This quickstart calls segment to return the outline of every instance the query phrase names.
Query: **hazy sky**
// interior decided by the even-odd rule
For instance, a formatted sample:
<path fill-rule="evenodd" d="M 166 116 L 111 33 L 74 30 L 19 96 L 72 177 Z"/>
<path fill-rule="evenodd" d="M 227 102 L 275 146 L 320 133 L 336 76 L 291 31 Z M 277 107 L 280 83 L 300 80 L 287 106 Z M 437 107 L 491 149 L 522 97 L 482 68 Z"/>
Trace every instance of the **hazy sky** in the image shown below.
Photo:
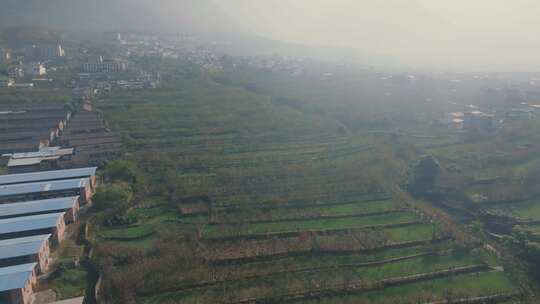
<path fill-rule="evenodd" d="M 45 0 L 0 0 L 3 5 L 0 11 L 0 26 L 21 23 L 61 24 L 71 27 L 124 29 L 131 28 L 155 30 L 160 29 L 242 32 L 255 33 L 262 36 L 284 41 L 355 48 L 370 53 L 391 56 L 408 65 L 433 65 L 445 67 L 472 68 L 482 67 L 511 69 L 527 67 L 540 69 L 540 0 L 534 0 Z"/>
<path fill-rule="evenodd" d="M 536 0 L 259 0 L 214 0 L 232 18 L 261 35 L 272 37 L 276 39 L 316 44 L 348 46 L 378 53 L 391 55 L 408 64 L 429 64 L 459 67 L 500 66 L 540 66 L 540 1 Z"/>

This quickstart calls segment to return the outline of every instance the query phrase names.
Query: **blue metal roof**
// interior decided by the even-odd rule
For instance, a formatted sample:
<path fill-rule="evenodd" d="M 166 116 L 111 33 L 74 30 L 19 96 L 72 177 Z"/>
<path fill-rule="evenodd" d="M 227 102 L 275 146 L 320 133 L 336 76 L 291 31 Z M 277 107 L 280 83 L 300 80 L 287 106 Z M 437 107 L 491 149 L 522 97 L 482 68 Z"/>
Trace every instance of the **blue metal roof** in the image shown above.
<path fill-rule="evenodd" d="M 0 292 L 24 288 L 31 276 L 37 264 L 38 263 L 31 263 L 29 264 L 25 264 L 14 266 L 0 268 Z"/>
<path fill-rule="evenodd" d="M 41 200 L 22 202 L 13 203 L 5 204 L 0 204 L 0 218 L 10 217 L 14 217 L 26 215 L 34 213 L 41 213 L 59 211 L 66 211 L 73 208 L 77 202 L 80 196 L 75 196 L 73 197 L 65 197 Z"/>
<path fill-rule="evenodd" d="M 46 235 L 42 235 L 27 237 L 12 239 L 4 240 L 0 240 L 0 260 L 5 259 L 24 256 L 37 254 L 42 247 L 45 242 L 51 237 L 51 233 Z"/>
<path fill-rule="evenodd" d="M 64 212 L 58 213 L 39 215 L 30 216 L 4 219 L 0 220 L 0 235 L 3 234 L 28 231 L 57 227 L 56 226 L 59 221 L 59 218 L 64 216 Z"/>
<path fill-rule="evenodd" d="M 72 179 L 51 181 L 30 183 L 19 184 L 5 185 L 0 185 L 0 197 L 8 196 L 29 194 L 46 192 L 67 190 L 74 189 L 79 189 L 85 187 L 89 182 L 89 178 L 83 178 L 81 179 Z"/>
<path fill-rule="evenodd" d="M 47 181 L 55 180 L 70 179 L 88 177 L 95 175 L 97 167 L 87 167 L 89 168 L 68 169 L 64 170 L 44 171 L 37 172 L 16 174 L 6 175 L 0 175 L 0 185 L 16 184 L 21 183 L 27 183 Z"/>

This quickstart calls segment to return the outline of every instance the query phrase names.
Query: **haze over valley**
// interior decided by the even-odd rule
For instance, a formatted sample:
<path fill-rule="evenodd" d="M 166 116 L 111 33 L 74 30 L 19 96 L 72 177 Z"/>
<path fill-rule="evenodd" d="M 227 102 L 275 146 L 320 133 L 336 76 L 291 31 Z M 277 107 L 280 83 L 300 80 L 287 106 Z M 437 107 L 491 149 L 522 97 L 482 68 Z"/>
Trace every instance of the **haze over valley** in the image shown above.
<path fill-rule="evenodd" d="M 253 303 L 360 304 L 537 303 L 540 284 L 540 95 L 540 40 L 538 36 L 540 4 L 534 1 L 350 0 L 165 0 L 25 1 L 3 0 L 0 15 L 0 304 L 144 303 L 249 304 Z"/>

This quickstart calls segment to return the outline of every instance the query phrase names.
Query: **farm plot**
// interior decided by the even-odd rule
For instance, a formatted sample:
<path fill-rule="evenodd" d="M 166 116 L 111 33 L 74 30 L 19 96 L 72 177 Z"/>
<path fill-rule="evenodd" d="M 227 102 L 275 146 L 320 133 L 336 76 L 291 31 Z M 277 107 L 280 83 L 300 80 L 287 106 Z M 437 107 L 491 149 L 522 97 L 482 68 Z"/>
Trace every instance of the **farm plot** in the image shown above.
<path fill-rule="evenodd" d="M 490 271 L 467 274 L 463 274 L 440 278 L 438 278 L 428 281 L 406 284 L 385 288 L 384 290 L 368 292 L 360 295 L 342 295 L 319 300 L 311 300 L 299 302 L 306 304 L 338 304 L 381 303 L 398 303 L 405 304 L 428 303 L 439 301 L 465 299 L 479 297 L 487 297 L 495 295 L 492 301 L 494 303 L 502 303 L 515 292 L 510 281 L 502 272 Z"/>
<path fill-rule="evenodd" d="M 298 253 L 289 255 L 260 257 L 256 259 L 232 260 L 217 260 L 213 262 L 219 272 L 227 273 L 245 277 L 262 275 L 274 273 L 297 272 L 307 270 L 339 268 L 347 268 L 357 266 L 366 266 L 389 263 L 394 261 L 411 259 L 422 256 L 433 255 L 450 252 L 455 246 L 454 242 L 450 240 L 443 240 L 407 246 L 382 248 L 375 250 L 340 252 L 326 252 L 322 251 L 314 252 L 307 252 L 303 254 Z"/>
<path fill-rule="evenodd" d="M 456 255 L 442 255 L 424 256 L 377 265 L 369 266 L 352 266 L 341 268 L 337 267 L 328 269 L 322 268 L 314 270 L 292 271 L 282 274 L 267 275 L 253 278 L 249 280 L 227 280 L 208 287 L 192 289 L 186 295 L 182 292 L 175 292 L 171 294 L 163 294 L 146 302 L 150 303 L 163 301 L 163 297 L 172 297 L 183 303 L 194 303 L 201 298 L 211 299 L 223 294 L 223 290 L 236 292 L 227 295 L 233 302 L 241 302 L 245 299 L 259 298 L 277 301 L 292 296 L 296 298 L 309 297 L 311 293 L 339 291 L 344 287 L 352 284 L 358 287 L 350 291 L 354 293 L 374 289 L 381 289 L 380 284 L 386 280 L 396 279 L 425 274 L 432 274 L 440 272 L 443 278 L 451 274 L 451 270 L 461 269 L 473 272 L 487 271 L 489 268 L 480 261 L 468 255 L 455 256 Z"/>
<path fill-rule="evenodd" d="M 279 222 L 244 224 L 246 225 L 238 224 L 210 225 L 205 227 L 204 234 L 206 238 L 215 238 L 235 236 L 235 230 L 241 230 L 237 235 L 242 236 L 275 234 L 293 232 L 322 232 L 335 230 L 358 229 L 365 229 L 411 223 L 417 223 L 421 220 L 415 213 L 402 211 L 404 212 L 398 212 L 386 214 L 353 216 L 344 218 L 328 219 L 323 218 L 307 220 L 299 220 L 287 222 Z"/>
<path fill-rule="evenodd" d="M 519 228 L 516 230 L 525 232 L 529 241 L 535 241 L 540 240 L 540 201 L 536 198 L 531 200 L 519 201 L 512 203 L 507 203 L 485 208 L 485 211 L 490 214 L 507 220 L 507 226 L 513 228 Z"/>
<path fill-rule="evenodd" d="M 333 256 L 379 252 L 390 249 L 403 248 L 409 248 L 417 246 L 431 245 L 436 246 L 442 242 L 451 239 L 439 230 L 436 226 L 428 224 L 409 225 L 406 230 L 401 227 L 396 228 L 372 229 L 359 231 L 351 230 L 339 233 L 323 235 L 305 234 L 269 239 L 255 239 L 239 238 L 224 242 L 208 241 L 208 258 L 214 263 L 239 265 L 256 261 L 270 261 L 291 256 L 322 256 L 326 255 Z"/>
<path fill-rule="evenodd" d="M 402 207 L 393 200 L 387 200 L 383 201 L 378 201 L 334 203 L 322 203 L 300 207 L 270 208 L 272 207 L 262 208 L 220 210 L 216 208 L 213 210 L 211 223 L 215 224 L 263 222 L 282 221 L 288 221 L 302 219 L 333 218 L 368 215 L 376 213 L 390 213 L 399 211 Z"/>
<path fill-rule="evenodd" d="M 466 249 L 445 227 L 406 207 L 391 191 L 393 185 L 402 181 L 407 169 L 407 153 L 386 144 L 379 136 L 345 132 L 341 123 L 332 118 L 273 103 L 269 97 L 247 92 L 241 88 L 224 86 L 196 76 L 182 80 L 178 87 L 138 92 L 114 92 L 97 102 L 114 129 L 123 133 L 130 151 L 125 159 L 137 168 L 133 204 L 116 217 L 130 223 L 116 227 L 101 225 L 98 231 L 97 254 L 105 273 L 105 285 L 114 302 L 162 303 L 250 303 L 259 300 L 263 303 L 282 303 L 308 300 L 314 295 L 329 303 L 338 303 L 342 296 L 368 300 L 375 292 L 388 301 L 395 298 L 393 289 L 404 288 L 411 300 L 432 285 L 436 295 L 442 294 L 443 279 L 449 290 L 463 287 L 452 279 L 474 274 L 487 280 L 498 264 L 497 258 L 486 258 L 486 253 L 477 248 Z M 505 273 L 496 273 L 494 288 L 512 290 L 512 284 L 504 279 Z M 487 286 L 470 291 L 470 295 L 490 295 Z M 158 204 L 147 203 L 157 197 Z"/>
<path fill-rule="evenodd" d="M 520 201 L 513 203 L 503 204 L 488 208 L 486 208 L 486 211 L 497 215 L 510 217 L 518 221 L 540 221 L 540 200 L 537 199 L 535 200 Z"/>

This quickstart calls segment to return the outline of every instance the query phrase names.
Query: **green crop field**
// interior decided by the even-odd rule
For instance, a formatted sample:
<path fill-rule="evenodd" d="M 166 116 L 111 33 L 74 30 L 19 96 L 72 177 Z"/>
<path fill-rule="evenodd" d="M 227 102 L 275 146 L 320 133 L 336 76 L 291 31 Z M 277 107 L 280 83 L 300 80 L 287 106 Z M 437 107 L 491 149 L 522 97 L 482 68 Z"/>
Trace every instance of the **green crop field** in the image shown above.
<path fill-rule="evenodd" d="M 219 290 L 235 290 L 235 297 L 239 300 L 243 298 L 263 297 L 271 297 L 278 298 L 280 294 L 276 294 L 276 289 L 283 293 L 300 292 L 314 288 L 319 284 L 331 289 L 347 281 L 354 282 L 368 286 L 372 282 L 377 282 L 385 279 L 417 274 L 425 272 L 432 272 L 475 264 L 475 261 L 464 257 L 458 258 L 451 256 L 431 257 L 425 257 L 392 263 L 391 262 L 381 266 L 351 267 L 344 269 L 338 269 L 296 272 L 292 272 L 276 275 L 267 275 L 247 281 L 243 280 L 236 282 L 232 280 L 199 290 L 195 292 L 191 291 L 186 294 L 179 292 L 172 294 L 161 295 L 147 300 L 148 303 L 159 302 L 165 297 L 173 297 L 186 303 L 196 302 L 198 298 L 212 297 L 219 294 Z"/>
<path fill-rule="evenodd" d="M 227 210 L 219 211 L 218 207 L 213 214 L 213 222 L 220 223 L 257 222 L 271 221 L 276 220 L 284 221 L 288 220 L 344 216 L 359 215 L 369 215 L 370 213 L 395 212 L 401 207 L 392 200 L 374 201 L 364 202 L 342 203 L 328 206 L 306 205 L 302 207 L 272 208 L 272 207 L 257 209 L 250 208 Z"/>
<path fill-rule="evenodd" d="M 363 216 L 341 219 L 325 219 L 299 220 L 290 222 L 245 224 L 242 228 L 242 234 L 254 235 L 273 233 L 297 231 L 312 231 L 319 230 L 321 231 L 339 229 L 372 228 L 373 227 L 411 222 L 418 221 L 416 214 L 403 212 L 404 213 L 393 213 L 385 215 L 379 215 Z M 210 238 L 222 236 L 228 236 L 231 230 L 227 225 L 217 225 L 207 226 L 204 231 L 205 236 Z"/>
<path fill-rule="evenodd" d="M 362 295 L 338 296 L 329 299 L 306 301 L 301 303 L 312 304 L 333 304 L 342 303 L 346 304 L 371 303 L 408 303 L 429 303 L 430 301 L 459 299 L 463 297 L 480 296 L 486 296 L 496 294 L 512 293 L 512 289 L 508 289 L 511 283 L 503 273 L 497 272 L 482 273 L 458 275 L 448 278 L 436 279 L 426 282 L 408 284 L 396 287 L 391 287 L 387 288 L 382 291 L 368 292 Z M 453 292 L 449 292 L 448 286 L 454 286 L 455 290 Z"/>
<path fill-rule="evenodd" d="M 486 210 L 495 214 L 507 216 L 512 217 L 518 220 L 527 221 L 536 220 L 540 220 L 540 204 L 538 199 L 534 199 L 536 200 L 519 201 L 512 203 L 500 205 L 488 208 Z"/>
<path fill-rule="evenodd" d="M 408 179 L 409 163 L 417 157 L 415 148 L 407 144 L 409 134 L 383 134 L 362 131 L 362 122 L 353 127 L 351 114 L 356 111 L 359 120 L 367 115 L 354 107 L 344 123 L 347 101 L 335 104 L 330 116 L 320 111 L 329 107 L 318 98 L 296 107 L 277 101 L 270 91 L 261 93 L 224 81 L 220 74 L 217 81 L 190 66 L 169 65 L 177 77 L 176 82 L 160 89 L 134 92 L 116 91 L 100 95 L 95 102 L 114 130 L 121 132 L 126 146 L 126 153 L 122 160 L 106 165 L 103 176 L 106 183 L 127 191 L 130 195 L 118 196 L 111 187 L 102 189 L 104 200 L 96 214 L 96 262 L 105 272 L 105 289 L 113 299 L 141 303 L 246 303 L 255 298 L 272 303 L 300 302 L 311 303 L 393 303 L 398 296 L 403 303 L 412 303 L 428 294 L 436 300 L 452 292 L 462 298 L 515 292 L 517 288 L 501 267 L 502 262 L 497 256 L 483 249 L 480 243 L 451 228 L 448 223 L 427 212 L 411 198 L 403 196 L 395 187 Z M 456 134 L 438 134 L 434 140 L 423 135 L 427 130 L 408 129 L 418 145 L 451 145 L 456 143 Z M 114 208 L 113 200 L 120 202 L 122 207 Z M 310 84 L 300 83 L 304 90 Z M 406 124 L 413 127 L 412 118 Z"/>
<path fill-rule="evenodd" d="M 55 102 L 65 103 L 75 114 L 90 103 L 106 123 L 106 127 L 122 136 L 121 152 L 113 159 L 99 163 L 98 184 L 90 205 L 81 206 L 80 220 L 67 226 L 66 240 L 52 245 L 50 272 L 38 278 L 37 291 L 51 290 L 59 300 L 85 295 L 88 303 L 199 304 L 447 304 L 456 303 L 523 304 L 538 303 L 540 275 L 540 122 L 538 116 L 538 75 L 534 73 L 468 73 L 377 66 L 377 62 L 355 65 L 309 58 L 223 55 L 239 45 L 216 42 L 207 48 L 205 39 L 186 39 L 172 35 L 138 41 L 125 33 L 121 42 L 92 33 L 81 34 L 77 31 L 50 37 L 64 44 L 67 56 L 46 61 L 50 83 L 35 81 L 36 88 L 0 88 L 0 106 Z M 96 55 L 124 59 L 130 64 L 126 73 L 101 73 L 79 74 L 82 64 Z M 0 72 L 6 74 L 10 67 L 27 64 L 29 53 L 21 45 L 7 48 L 5 34 L 0 33 Z M 493 127 L 479 132 L 467 125 L 467 116 L 476 110 L 492 114 Z M 123 78 L 145 82 L 144 89 L 121 85 Z M 463 112 L 462 124 L 447 119 L 454 112 Z M 48 161 L 40 168 L 63 168 L 62 162 Z M 268 60 L 282 63 L 264 68 L 253 63 Z M 80 97 L 77 89 L 93 88 L 91 96 Z M 11 139 L 10 120 L 6 119 L 4 133 Z M 41 31 L 35 28 L 26 39 L 35 40 Z M 150 54 L 176 50 L 179 54 L 156 56 Z M 0 162 L 0 174 L 8 173 L 7 162 Z M 200 44 L 190 55 L 190 44 Z M 42 35 L 54 33 L 44 27 Z M 68 145 L 59 139 L 54 145 Z M 203 66 L 198 60 L 213 62 Z"/>

